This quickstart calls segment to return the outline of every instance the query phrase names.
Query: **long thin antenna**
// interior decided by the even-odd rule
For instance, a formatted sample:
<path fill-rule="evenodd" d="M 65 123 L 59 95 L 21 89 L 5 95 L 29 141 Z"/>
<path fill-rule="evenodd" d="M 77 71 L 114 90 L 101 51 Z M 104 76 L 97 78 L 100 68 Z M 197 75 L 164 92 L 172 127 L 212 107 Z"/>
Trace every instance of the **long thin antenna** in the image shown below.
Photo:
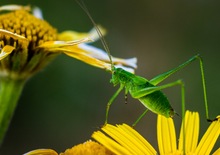
<path fill-rule="evenodd" d="M 110 56 L 110 51 L 108 46 L 105 40 L 103 35 L 102 34 L 102 33 L 94 20 L 91 15 L 83 0 L 76 0 L 76 1 L 79 5 L 85 12 L 93 24 L 99 36 L 104 48 L 106 51 L 108 55 L 111 65 L 111 68 L 113 71 L 114 67 L 111 55 Z"/>

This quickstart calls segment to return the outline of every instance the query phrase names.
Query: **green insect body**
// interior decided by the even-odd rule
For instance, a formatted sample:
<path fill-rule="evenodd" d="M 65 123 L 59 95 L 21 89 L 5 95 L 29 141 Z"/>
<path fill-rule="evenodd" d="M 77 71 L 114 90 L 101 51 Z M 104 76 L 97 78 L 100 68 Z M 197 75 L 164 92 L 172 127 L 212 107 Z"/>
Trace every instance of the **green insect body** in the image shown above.
<path fill-rule="evenodd" d="M 120 84 L 125 88 L 126 94 L 129 92 L 133 98 L 137 99 L 148 109 L 157 114 L 160 114 L 166 117 L 173 117 L 174 113 L 174 111 L 169 102 L 166 96 L 160 91 L 159 90 L 149 94 L 145 95 L 141 97 L 136 97 L 138 96 L 134 94 L 136 94 L 141 90 L 145 89 L 146 88 L 155 88 L 155 86 L 148 81 L 148 80 L 144 78 L 131 73 L 124 70 L 120 68 L 115 68 L 113 72 L 111 82 L 115 85 Z"/>
<path fill-rule="evenodd" d="M 184 82 L 181 80 L 177 80 L 173 82 L 159 86 L 158 85 L 158 84 L 166 79 L 173 74 L 181 70 L 196 60 L 199 60 L 203 90 L 205 107 L 206 113 L 206 117 L 208 121 L 213 121 L 209 119 L 208 108 L 206 88 L 205 81 L 203 62 L 203 61 L 199 54 L 198 54 L 181 64 L 175 68 L 172 69 L 157 76 L 150 80 L 148 80 L 140 76 L 138 76 L 122 69 L 123 68 L 115 68 L 113 64 L 112 67 L 112 78 L 110 82 L 115 86 L 119 84 L 120 86 L 118 90 L 115 93 L 110 99 L 107 105 L 106 113 L 106 117 L 105 124 L 107 124 L 108 120 L 109 110 L 111 105 L 115 99 L 124 88 L 125 90 L 125 95 L 130 94 L 132 98 L 137 99 L 148 109 L 135 121 L 136 122 L 132 125 L 135 126 L 139 121 L 146 113 L 149 110 L 157 114 L 163 115 L 164 116 L 168 118 L 173 117 L 176 113 L 172 107 L 171 106 L 167 98 L 163 93 L 162 90 L 171 87 L 179 85 L 181 88 L 181 96 L 182 114 L 182 118 L 184 118 L 185 110 L 185 89 Z"/>

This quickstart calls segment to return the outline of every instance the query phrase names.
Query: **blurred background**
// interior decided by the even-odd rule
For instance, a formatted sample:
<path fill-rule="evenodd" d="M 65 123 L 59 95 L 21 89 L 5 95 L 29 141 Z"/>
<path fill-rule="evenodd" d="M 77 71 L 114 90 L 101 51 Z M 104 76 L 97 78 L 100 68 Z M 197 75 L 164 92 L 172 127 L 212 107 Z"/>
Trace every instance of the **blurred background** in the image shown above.
<path fill-rule="evenodd" d="M 187 60 L 194 55 L 200 53 L 204 60 L 205 73 L 207 85 L 210 117 L 213 118 L 219 114 L 220 105 L 218 99 L 219 92 L 218 83 L 220 76 L 219 70 L 220 64 L 219 59 L 220 53 L 220 18 L 219 1 L 183 1 L 185 2 L 171 0 L 167 1 L 157 1 L 141 0 L 137 1 L 119 0 L 113 0 L 109 1 L 95 0 L 91 1 L 85 0 L 85 2 L 96 22 L 105 27 L 108 31 L 106 38 L 108 44 L 111 50 L 111 54 L 118 57 L 129 58 L 134 57 L 138 57 L 138 67 L 136 74 L 144 77 L 150 79 L 157 75 L 175 67 Z M 34 149 L 41 148 L 50 148 L 62 153 L 66 149 L 90 139 L 92 133 L 104 124 L 106 104 L 117 88 L 112 86 L 109 82 L 111 75 L 107 72 L 93 67 L 64 55 L 60 55 L 47 67 L 28 81 L 25 87 L 4 142 L 0 149 L 0 155 L 15 155 L 22 154 Z M 72 30 L 86 32 L 92 28 L 91 22 L 86 15 L 74 0 L 66 0 L 58 1 L 50 0 L 44 1 L 34 0 L 30 1 L 26 0 L 1 0 L 0 5 L 12 4 L 13 3 L 25 5 L 29 4 L 39 6 L 43 12 L 44 18 L 60 32 L 67 30 Z M 168 83 L 179 79 L 183 79 L 186 87 L 186 105 L 187 109 L 200 112 L 200 137 L 203 135 L 209 125 L 206 121 L 202 87 L 200 73 L 199 62 L 197 61 L 164 81 L 162 84 Z M 111 107 L 109 117 L 109 123 L 114 124 L 126 123 L 131 125 L 146 108 L 139 101 L 135 100 L 128 96 L 128 104 L 124 104 L 124 93 L 121 93 Z M 144 118 L 137 124 L 136 128 L 157 150 L 156 123 L 157 115 L 149 111 Z M 164 90 L 175 110 L 181 115 L 181 96 L 179 87 L 175 87 Z M 179 135 L 179 128 L 181 121 L 181 117 L 175 116 L 174 120 L 176 124 L 177 134 L 177 138 Z M 220 145 L 220 139 L 215 146 L 215 151 Z M 101 43 L 96 43 L 95 46 L 102 48 Z"/>

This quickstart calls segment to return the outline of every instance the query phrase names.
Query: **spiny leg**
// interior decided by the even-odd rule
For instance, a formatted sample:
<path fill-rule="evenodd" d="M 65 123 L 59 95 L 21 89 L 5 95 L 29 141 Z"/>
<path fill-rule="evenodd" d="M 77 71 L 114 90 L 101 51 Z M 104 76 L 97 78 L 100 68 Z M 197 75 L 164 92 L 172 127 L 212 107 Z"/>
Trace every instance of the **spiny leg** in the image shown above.
<path fill-rule="evenodd" d="M 110 99 L 107 105 L 106 110 L 106 117 L 104 125 L 106 125 L 108 120 L 109 110 L 111 105 L 115 99 L 117 97 L 124 87 L 124 85 L 120 85 L 120 87 Z"/>
<path fill-rule="evenodd" d="M 125 96 L 125 104 L 129 103 L 128 102 L 128 94 L 126 92 L 124 98 Z"/>
<path fill-rule="evenodd" d="M 151 84 L 156 85 L 163 81 L 171 75 L 175 73 L 192 63 L 193 61 L 198 60 L 199 60 L 200 64 L 201 75 L 202 81 L 203 90 L 204 98 L 205 109 L 206 113 L 206 117 L 207 121 L 214 121 L 217 119 L 213 119 L 213 120 L 209 118 L 208 102 L 207 97 L 206 85 L 204 71 L 203 61 L 200 55 L 198 54 L 194 56 L 188 60 L 177 67 L 168 71 L 164 73 L 159 75 L 152 79 L 150 81 Z"/>

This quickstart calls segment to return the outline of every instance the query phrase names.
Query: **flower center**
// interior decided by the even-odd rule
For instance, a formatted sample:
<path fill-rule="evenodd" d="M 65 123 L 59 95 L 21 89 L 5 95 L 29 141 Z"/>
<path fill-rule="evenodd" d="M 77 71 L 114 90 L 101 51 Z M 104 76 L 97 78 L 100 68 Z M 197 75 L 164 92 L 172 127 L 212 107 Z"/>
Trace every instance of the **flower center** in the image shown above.
<path fill-rule="evenodd" d="M 30 50 L 34 49 L 36 46 L 40 45 L 45 42 L 48 41 L 56 40 L 57 38 L 57 30 L 52 27 L 45 21 L 41 19 L 39 19 L 25 11 L 26 10 L 20 10 L 0 15 L 0 29 L 8 30 L 9 31 L 23 36 L 28 39 L 29 43 L 28 48 Z M 10 44 L 10 45 L 15 46 L 10 37 L 3 37 L 2 39 L 2 34 L 0 38 L 1 42 L 0 45 L 2 46 Z"/>
<path fill-rule="evenodd" d="M 24 10 L 18 10 L 8 13 L 0 14 L 0 29 L 2 30 L 0 34 L 0 48 L 2 51 L 3 47 L 5 51 L 10 50 L 14 48 L 12 53 L 5 58 L 0 61 L 0 78 L 4 76 L 4 77 L 8 77 L 16 79 L 25 79 L 29 77 L 38 71 L 50 62 L 53 58 L 60 53 L 52 53 L 42 48 L 35 48 L 37 47 L 45 42 L 49 41 L 53 41 L 57 40 L 58 35 L 56 29 L 49 25 L 47 22 L 32 15 L 28 12 Z M 12 31 L 12 34 L 8 33 Z M 20 37 L 23 36 L 24 38 Z"/>

